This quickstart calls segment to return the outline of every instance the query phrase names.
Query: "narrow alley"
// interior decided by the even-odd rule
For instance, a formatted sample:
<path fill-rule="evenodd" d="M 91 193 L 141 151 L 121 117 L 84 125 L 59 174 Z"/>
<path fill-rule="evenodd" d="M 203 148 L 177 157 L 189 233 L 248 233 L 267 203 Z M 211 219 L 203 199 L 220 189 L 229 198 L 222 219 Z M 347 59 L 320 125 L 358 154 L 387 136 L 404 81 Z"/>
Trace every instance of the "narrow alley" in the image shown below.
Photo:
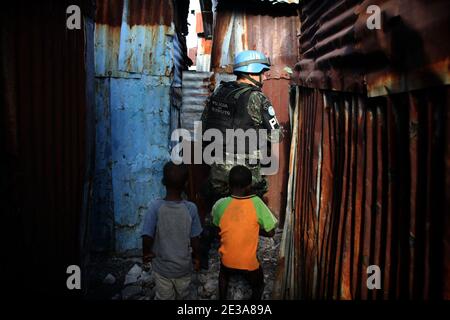
<path fill-rule="evenodd" d="M 192 300 L 219 300 L 227 293 L 230 300 L 290 300 L 319 301 L 450 300 L 450 0 L 52 0 L 27 2 L 10 0 L 0 12 L 0 65 L 2 172 L 2 215 L 0 241 L 3 256 L 0 273 L 5 276 L 4 290 L 10 297 L 77 298 L 88 300 L 150 300 L 180 297 Z"/>

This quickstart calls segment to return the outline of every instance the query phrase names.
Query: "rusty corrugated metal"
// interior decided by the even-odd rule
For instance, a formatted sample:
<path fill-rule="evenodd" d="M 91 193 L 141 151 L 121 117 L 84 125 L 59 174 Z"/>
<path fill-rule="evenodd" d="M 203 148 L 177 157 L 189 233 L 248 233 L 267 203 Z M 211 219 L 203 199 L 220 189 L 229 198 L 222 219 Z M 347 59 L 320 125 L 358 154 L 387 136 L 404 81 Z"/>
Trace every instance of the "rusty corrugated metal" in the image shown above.
<path fill-rule="evenodd" d="M 442 129 L 448 126 L 448 101 L 450 89 L 446 86 L 377 98 L 366 98 L 359 94 L 345 94 L 300 87 L 298 95 L 298 129 L 297 144 L 293 155 L 298 163 L 293 173 L 297 177 L 294 205 L 288 206 L 285 228 L 286 237 L 295 239 L 293 246 L 288 245 L 288 238 L 284 243 L 280 262 L 285 269 L 281 277 L 278 292 L 282 298 L 326 299 L 432 299 L 448 297 L 448 240 L 449 222 L 445 208 L 448 204 L 448 155 L 448 134 Z M 380 266 L 382 275 L 381 290 L 368 290 L 366 283 L 368 265 Z M 288 274 L 297 272 L 297 276 L 292 279 Z"/>
<path fill-rule="evenodd" d="M 139 78 L 143 74 L 159 76 L 170 76 L 173 71 L 173 43 L 171 39 L 175 36 L 174 6 L 172 1 L 163 1 L 147 0 L 142 2 L 135 0 L 123 0 L 116 2 L 105 0 L 99 0 L 96 15 L 95 43 L 96 55 L 96 76 L 131 78 Z"/>
<path fill-rule="evenodd" d="M 121 30 L 124 0 L 121 0 L 114 2 L 107 0 L 96 1 L 95 32 L 95 75 L 107 77 L 112 76 L 126 76 L 125 73 L 120 73 L 118 69 L 118 59 L 120 44 L 120 36 Z"/>
<path fill-rule="evenodd" d="M 117 1 L 105 0 L 98 0 L 97 4 L 95 34 L 95 69 L 97 77 L 141 78 L 142 74 L 156 76 L 175 76 L 175 86 L 181 83 L 181 70 L 186 68 L 192 63 L 187 56 L 185 38 L 183 34 L 186 24 L 183 19 L 187 4 L 187 0 L 174 1 L 150 0 L 141 1 L 133 0 L 121 0 Z"/>
<path fill-rule="evenodd" d="M 118 70 L 131 73 L 145 74 L 163 76 L 170 76 L 173 71 L 173 51 L 173 41 L 166 38 L 173 38 L 175 34 L 175 29 L 173 19 L 173 1 L 159 1 L 149 0 L 145 1 L 135 0 L 125 0 L 120 37 L 120 42 L 118 60 Z"/>
<path fill-rule="evenodd" d="M 91 42 L 92 37 L 82 25 L 81 30 L 70 30 L 66 29 L 67 7 L 73 4 L 80 6 L 82 13 L 86 14 L 91 11 L 88 1 L 48 1 L 41 3 L 27 3 L 25 11 L 23 1 L 5 4 L 0 15 L 1 32 L 0 83 L 4 108 L 2 112 L 2 132 L 4 183 L 2 193 L 1 251 L 7 259 L 2 259 L 1 273 L 5 275 L 4 290 L 11 296 L 25 291 L 35 296 L 50 296 L 73 295 L 66 287 L 66 268 L 72 264 L 81 265 L 80 223 L 85 222 L 83 198 L 87 149 L 91 132 L 87 132 L 90 111 L 87 106 L 86 73 L 92 74 L 91 66 L 87 63 L 92 52 L 88 50 L 87 43 Z M 31 281 L 26 275 L 32 271 L 37 276 Z"/>
<path fill-rule="evenodd" d="M 449 62 L 448 54 L 450 45 L 445 39 L 449 38 L 450 22 L 449 16 L 450 4 L 447 0 L 434 1 L 430 3 L 418 0 L 381 0 L 375 1 L 367 0 L 313 1 L 306 1 L 302 6 L 301 14 L 302 24 L 300 40 L 301 52 L 301 59 L 296 67 L 298 84 L 302 86 L 342 91 L 363 92 L 367 89 L 369 97 L 401 92 L 450 83 Z M 381 10 L 382 25 L 380 30 L 370 30 L 367 26 L 367 20 L 371 14 L 366 11 L 370 5 L 377 5 Z"/>
<path fill-rule="evenodd" d="M 284 211 L 286 207 L 288 172 L 289 146 L 290 144 L 290 126 L 288 109 L 289 101 L 289 82 L 285 79 L 269 79 L 264 82 L 263 91 L 265 95 L 269 98 L 276 110 L 276 115 L 279 122 L 283 127 L 284 139 L 279 145 L 279 151 L 280 159 L 278 172 L 276 175 L 268 176 L 269 189 L 266 195 L 269 208 L 281 219 L 280 224 L 282 225 L 284 218 Z"/>
<path fill-rule="evenodd" d="M 280 146 L 280 166 L 278 174 L 269 177 L 269 191 L 267 195 L 269 206 L 282 221 L 286 203 L 286 196 L 287 176 L 288 158 L 290 138 L 289 110 L 288 106 L 290 73 L 298 59 L 297 33 L 299 25 L 297 12 L 291 8 L 277 8 L 269 5 L 269 7 L 263 5 L 253 6 L 243 2 L 236 3 L 228 2 L 220 2 L 217 10 L 212 49 L 211 67 L 216 79 L 224 78 L 232 72 L 232 66 L 235 54 L 241 51 L 249 49 L 260 50 L 270 57 L 272 64 L 271 70 L 266 73 L 263 90 L 275 108 L 278 119 L 284 128 L 285 137 Z"/>
<path fill-rule="evenodd" d="M 218 11 L 214 33 L 214 39 L 212 57 L 212 67 L 214 71 L 232 73 L 232 66 L 235 54 L 244 50 L 259 50 L 263 52 L 271 59 L 272 65 L 270 72 L 266 73 L 267 78 L 277 78 L 290 79 L 289 68 L 293 68 L 298 59 L 298 54 L 297 35 L 299 24 L 298 17 L 296 11 L 286 9 L 273 12 L 265 8 L 246 8 L 242 6 L 231 8 L 226 5 L 218 6 Z"/>
<path fill-rule="evenodd" d="M 296 110 L 294 126 L 298 132 L 291 145 L 291 164 L 295 163 L 288 191 L 288 202 L 276 297 L 282 298 L 329 299 L 437 299 L 449 297 L 450 274 L 448 201 L 450 197 L 449 172 L 449 123 L 448 48 L 447 37 L 449 17 L 448 2 L 438 1 L 427 7 L 423 2 L 386 1 L 369 2 L 347 0 L 343 1 L 306 1 L 301 11 L 302 31 L 300 39 L 301 59 L 296 68 L 296 90 L 291 99 Z M 385 12 L 382 31 L 369 31 L 365 28 L 366 8 L 370 4 L 378 4 Z M 366 285 L 367 269 L 372 264 L 381 268 L 381 290 L 369 290 Z M 446 42 L 441 48 L 435 44 Z"/>

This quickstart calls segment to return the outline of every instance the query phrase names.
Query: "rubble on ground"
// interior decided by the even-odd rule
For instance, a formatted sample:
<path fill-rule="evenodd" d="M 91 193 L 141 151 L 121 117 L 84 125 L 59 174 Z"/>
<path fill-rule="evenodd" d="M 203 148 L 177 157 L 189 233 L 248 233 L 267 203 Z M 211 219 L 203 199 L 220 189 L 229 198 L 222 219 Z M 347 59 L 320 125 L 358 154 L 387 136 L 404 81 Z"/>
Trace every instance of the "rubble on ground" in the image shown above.
<path fill-rule="evenodd" d="M 115 283 L 116 281 L 116 279 L 112 274 L 108 273 L 108 275 L 104 278 L 103 283 L 106 284 L 111 285 Z"/>

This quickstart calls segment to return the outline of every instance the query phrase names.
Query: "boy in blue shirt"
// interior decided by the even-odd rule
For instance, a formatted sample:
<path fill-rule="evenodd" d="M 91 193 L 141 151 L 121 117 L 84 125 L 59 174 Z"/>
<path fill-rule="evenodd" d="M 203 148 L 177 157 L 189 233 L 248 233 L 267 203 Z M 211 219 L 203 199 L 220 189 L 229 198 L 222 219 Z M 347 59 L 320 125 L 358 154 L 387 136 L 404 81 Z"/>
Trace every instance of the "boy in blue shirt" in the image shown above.
<path fill-rule="evenodd" d="M 200 266 L 199 257 L 199 236 L 202 230 L 196 204 L 182 199 L 181 195 L 188 178 L 188 173 L 186 165 L 176 165 L 169 161 L 164 167 L 163 182 L 166 188 L 166 198 L 153 200 L 145 217 L 142 233 L 143 247 L 143 263 L 152 262 L 153 271 L 155 280 L 155 299 L 160 300 L 187 299 L 192 272 L 192 257 L 194 262 L 194 268 L 197 272 Z"/>

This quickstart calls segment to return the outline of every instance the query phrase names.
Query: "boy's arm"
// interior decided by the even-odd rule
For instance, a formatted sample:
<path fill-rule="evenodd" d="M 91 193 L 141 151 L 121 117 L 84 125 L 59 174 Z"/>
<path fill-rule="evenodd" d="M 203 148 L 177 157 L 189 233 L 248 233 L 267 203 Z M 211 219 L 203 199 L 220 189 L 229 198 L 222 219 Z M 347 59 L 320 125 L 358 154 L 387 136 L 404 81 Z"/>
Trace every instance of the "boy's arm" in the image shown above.
<path fill-rule="evenodd" d="M 143 258 L 143 263 L 145 264 L 151 262 L 151 261 L 155 255 L 154 254 L 152 251 L 153 244 L 154 240 L 152 237 L 145 235 L 143 235 L 142 238 Z"/>
<path fill-rule="evenodd" d="M 267 232 L 268 231 L 266 231 L 262 228 L 260 228 L 260 230 L 259 235 L 264 237 L 268 237 L 270 238 L 274 236 L 275 234 L 275 228 L 274 228 L 271 230 Z"/>
<path fill-rule="evenodd" d="M 152 250 L 153 249 L 154 237 L 156 229 L 157 219 L 157 210 L 159 206 L 159 201 L 155 201 L 150 204 L 149 209 L 147 213 L 144 218 L 144 222 L 142 232 L 142 241 L 143 263 L 145 264 L 149 263 L 155 256 Z"/>
<path fill-rule="evenodd" d="M 192 218 L 191 231 L 190 238 L 190 242 L 192 250 L 192 254 L 194 269 L 196 272 L 200 270 L 200 236 L 203 230 L 201 225 L 197 207 L 193 202 L 188 203 L 188 208 Z"/>
<path fill-rule="evenodd" d="M 274 237 L 275 231 L 278 221 L 264 202 L 258 197 L 252 198 L 257 214 L 260 227 L 259 235 L 266 237 Z"/>
<path fill-rule="evenodd" d="M 191 238 L 192 255 L 193 257 L 194 265 L 194 269 L 195 271 L 199 271 L 200 269 L 200 240 L 198 236 Z"/>

